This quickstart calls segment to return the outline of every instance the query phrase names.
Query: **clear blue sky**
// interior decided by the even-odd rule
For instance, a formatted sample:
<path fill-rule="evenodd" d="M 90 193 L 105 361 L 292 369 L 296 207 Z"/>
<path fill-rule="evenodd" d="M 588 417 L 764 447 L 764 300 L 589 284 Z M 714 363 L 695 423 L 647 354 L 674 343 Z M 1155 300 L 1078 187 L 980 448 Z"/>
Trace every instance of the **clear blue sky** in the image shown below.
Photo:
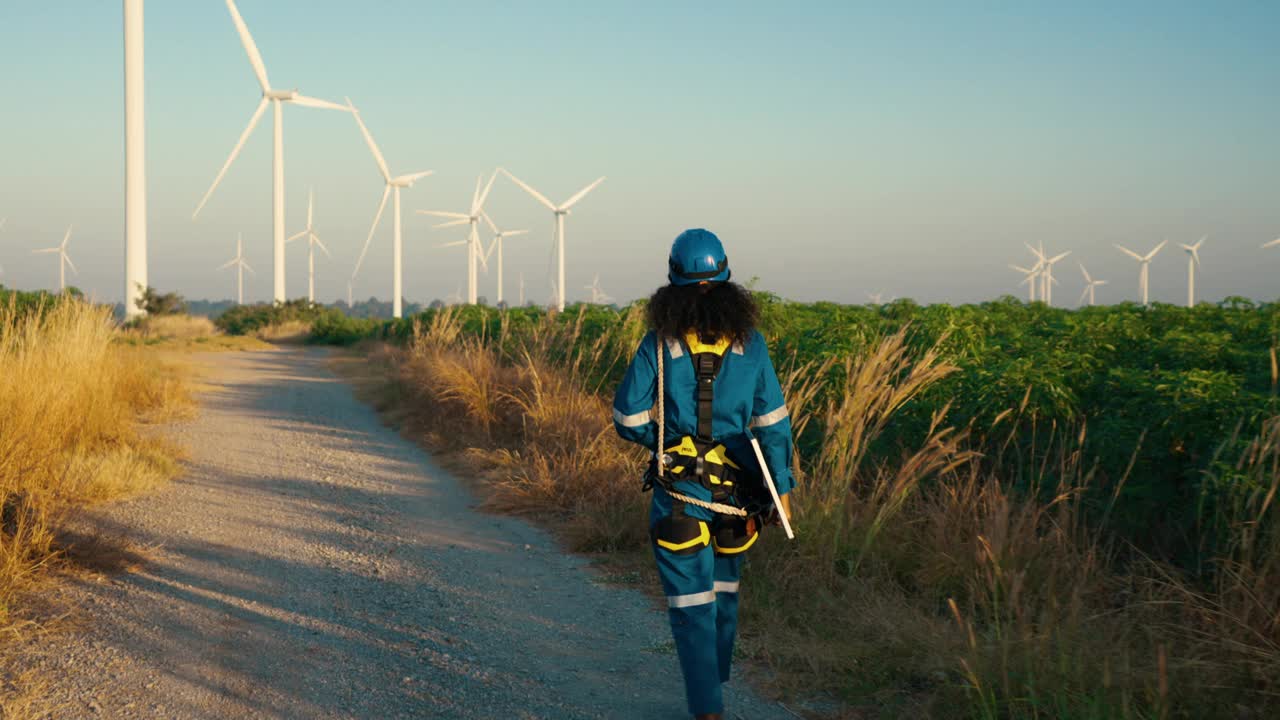
<path fill-rule="evenodd" d="M 626 300 L 662 283 L 668 242 L 685 227 L 706 226 L 725 239 L 736 273 L 791 298 L 863 302 L 867 290 L 931 301 L 974 301 L 1022 291 L 1006 263 L 1027 260 L 1024 239 L 1074 254 L 1060 266 L 1059 304 L 1074 304 L 1082 286 L 1076 259 L 1110 282 L 1098 295 L 1105 302 L 1134 297 L 1138 268 L 1111 243 L 1145 251 L 1163 238 L 1186 243 L 1208 233 L 1199 285 L 1209 300 L 1235 293 L 1274 299 L 1280 251 L 1257 248 L 1280 234 L 1280 58 L 1276 45 L 1280 5 L 1273 2 L 894 3 L 810 2 L 478 2 L 242 0 L 239 5 L 276 85 L 335 101 L 351 95 L 396 173 L 432 168 L 438 173 L 405 193 L 405 295 L 418 301 L 447 296 L 464 280 L 462 251 L 434 247 L 462 236 L 456 229 L 433 232 L 414 208 L 465 209 L 476 175 L 504 165 L 558 201 L 601 174 L 610 178 L 567 219 L 570 298 L 598 272 L 607 292 Z M 0 216 L 10 218 L 0 233 L 0 283 L 27 289 L 56 283 L 54 259 L 28 251 L 56 244 L 70 222 L 79 285 L 103 300 L 119 298 L 122 282 L 122 49 L 120 1 L 0 2 Z M 270 114 L 197 222 L 189 217 L 255 107 L 260 93 L 223 1 L 152 2 L 146 7 L 151 282 L 191 297 L 231 297 L 235 277 L 212 269 L 231 257 L 239 230 L 258 275 L 248 280 L 252 299 L 270 296 Z M 335 255 L 318 263 L 322 299 L 340 298 L 382 191 L 381 179 L 349 115 L 290 106 L 285 111 L 288 232 L 302 228 L 308 186 L 318 192 L 317 228 Z M 534 230 L 509 246 L 508 296 L 523 270 L 531 298 L 547 298 L 551 214 L 501 179 L 488 207 L 501 224 Z M 356 297 L 390 296 L 390 217 L 384 219 L 356 288 Z M 1167 249 L 1152 265 L 1153 295 L 1169 302 L 1185 298 L 1186 255 Z M 289 246 L 289 295 L 305 294 L 305 249 Z M 493 297 L 493 274 L 482 281 L 481 294 Z"/>

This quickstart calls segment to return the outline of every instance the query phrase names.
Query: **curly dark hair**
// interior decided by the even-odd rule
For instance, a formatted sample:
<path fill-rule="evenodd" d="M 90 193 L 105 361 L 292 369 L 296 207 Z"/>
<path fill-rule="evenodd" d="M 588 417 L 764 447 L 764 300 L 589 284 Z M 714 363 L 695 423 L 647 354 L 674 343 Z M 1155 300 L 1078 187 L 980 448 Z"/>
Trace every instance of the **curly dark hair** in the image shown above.
<path fill-rule="evenodd" d="M 648 301 L 647 314 L 650 327 L 665 337 L 683 337 L 686 332 L 696 332 L 701 342 L 712 344 L 723 338 L 745 345 L 759 321 L 759 308 L 750 292 L 742 286 L 732 282 L 721 282 L 702 285 L 667 285 L 656 290 Z"/>

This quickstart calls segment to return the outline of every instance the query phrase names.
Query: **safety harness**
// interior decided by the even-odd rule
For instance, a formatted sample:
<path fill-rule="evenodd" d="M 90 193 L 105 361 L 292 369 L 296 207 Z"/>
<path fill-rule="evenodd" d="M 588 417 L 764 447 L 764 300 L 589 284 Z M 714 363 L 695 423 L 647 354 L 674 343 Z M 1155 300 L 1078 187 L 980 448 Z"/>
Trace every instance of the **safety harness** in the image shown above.
<path fill-rule="evenodd" d="M 645 490 L 660 484 L 672 500 L 672 514 L 651 529 L 658 546 L 675 553 L 692 553 L 711 544 L 719 554 L 738 554 L 750 548 L 758 537 L 756 517 L 759 511 L 740 506 L 754 504 L 743 500 L 741 479 L 745 477 L 740 466 L 731 459 L 724 445 L 716 442 L 712 435 L 714 385 L 729 346 L 727 340 L 708 346 L 691 334 L 684 343 L 695 369 L 696 430 L 694 436 L 684 436 L 677 445 L 665 448 L 665 377 L 663 337 L 657 336 L 658 453 L 646 477 Z M 675 491 L 675 482 L 680 480 L 696 481 L 711 491 L 712 501 L 707 501 Z M 688 517 L 683 511 L 686 504 L 704 508 L 716 514 L 709 529 L 704 521 Z"/>

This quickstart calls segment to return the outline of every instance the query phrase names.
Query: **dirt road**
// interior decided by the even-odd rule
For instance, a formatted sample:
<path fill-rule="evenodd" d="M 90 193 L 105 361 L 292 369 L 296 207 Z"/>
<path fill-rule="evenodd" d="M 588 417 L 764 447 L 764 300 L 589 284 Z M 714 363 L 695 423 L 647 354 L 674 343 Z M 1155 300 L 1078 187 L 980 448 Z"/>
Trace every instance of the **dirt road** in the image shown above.
<path fill-rule="evenodd" d="M 138 572 L 81 583 L 65 591 L 85 619 L 83 631 L 56 637 L 45 660 L 55 718 L 684 718 L 683 691 L 664 613 L 638 591 L 601 584 L 579 559 L 564 555 L 547 534 L 520 521 L 477 513 L 472 495 L 419 449 L 387 427 L 326 369 L 323 350 L 292 349 L 275 352 L 220 354 L 198 418 L 173 430 L 192 452 L 187 475 L 159 493 L 101 509 L 95 521 L 160 549 Z M 760 700 L 736 681 L 727 686 L 731 717 L 790 718 L 783 708 Z"/>

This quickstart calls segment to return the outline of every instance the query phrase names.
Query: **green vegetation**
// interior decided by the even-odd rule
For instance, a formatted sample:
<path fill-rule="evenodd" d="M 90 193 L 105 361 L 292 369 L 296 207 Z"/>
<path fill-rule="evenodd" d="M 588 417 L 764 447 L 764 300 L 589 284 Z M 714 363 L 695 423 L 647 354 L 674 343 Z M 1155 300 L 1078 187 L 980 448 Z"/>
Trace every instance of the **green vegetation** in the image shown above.
<path fill-rule="evenodd" d="M 1007 299 L 981 305 L 920 307 L 906 300 L 883 306 L 798 305 L 760 294 L 765 323 L 800 438 L 796 543 L 768 536 L 754 552 L 744 591 L 746 647 L 774 670 L 780 689 L 832 690 L 860 717 L 1049 718 L 1270 717 L 1280 692 L 1280 418 L 1275 403 L 1278 306 L 1236 300 L 1193 308 L 1120 306 L 1069 311 Z M 464 452 L 496 509 L 556 518 L 574 548 L 642 561 L 645 551 L 639 455 L 613 438 L 606 404 L 644 329 L 642 310 L 577 306 L 562 314 L 472 307 L 424 313 L 401 321 L 316 323 L 311 341 L 349 344 L 362 337 L 389 340 L 372 357 L 396 386 L 388 406 L 432 443 Z"/>

